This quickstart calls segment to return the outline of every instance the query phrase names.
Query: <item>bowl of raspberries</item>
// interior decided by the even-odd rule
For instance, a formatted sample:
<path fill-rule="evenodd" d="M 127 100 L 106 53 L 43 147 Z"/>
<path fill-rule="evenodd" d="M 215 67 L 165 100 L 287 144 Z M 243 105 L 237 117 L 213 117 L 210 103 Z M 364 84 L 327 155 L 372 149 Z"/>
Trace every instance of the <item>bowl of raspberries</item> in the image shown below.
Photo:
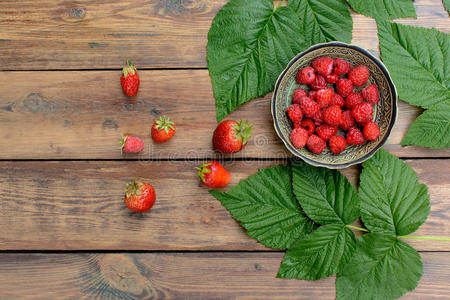
<path fill-rule="evenodd" d="M 332 42 L 316 45 L 297 55 L 280 75 L 276 83 L 272 98 L 271 107 L 275 130 L 290 152 L 312 165 L 331 168 L 344 168 L 364 161 L 371 157 L 387 140 L 396 120 L 397 110 L 397 91 L 388 71 L 382 62 L 366 50 L 356 46 L 338 42 Z"/>

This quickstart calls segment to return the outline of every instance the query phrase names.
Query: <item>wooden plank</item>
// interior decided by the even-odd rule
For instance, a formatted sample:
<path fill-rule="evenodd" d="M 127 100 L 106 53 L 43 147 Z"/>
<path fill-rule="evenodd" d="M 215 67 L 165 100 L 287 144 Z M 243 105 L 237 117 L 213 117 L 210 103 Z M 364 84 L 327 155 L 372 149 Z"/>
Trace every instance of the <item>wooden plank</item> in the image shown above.
<path fill-rule="evenodd" d="M 279 279 L 275 277 L 284 253 L 222 253 L 161 253 L 125 254 L 0 254 L 0 298 L 41 299 L 141 299 L 145 298 L 182 299 L 335 299 L 335 278 L 331 277 L 317 281 L 303 281 L 291 279 Z M 424 266 L 424 272 L 417 288 L 413 291 L 406 294 L 402 299 L 446 299 L 450 293 L 448 282 L 450 281 L 450 253 L 437 252 L 435 253 L 421 253 Z"/>
<path fill-rule="evenodd" d="M 0 9 L 0 69 L 9 70 L 121 68 L 126 58 L 131 58 L 140 68 L 195 67 L 205 67 L 207 35 L 212 19 L 227 0 L 203 0 L 181 1 L 166 0 L 154 1 L 137 0 L 111 1 L 95 1 L 83 0 L 77 1 L 51 0 L 39 1 L 39 6 L 32 0 L 21 1 L 3 0 Z M 415 0 L 415 4 L 419 18 L 398 20 L 402 23 L 437 28 L 444 31 L 450 31 L 450 21 L 440 0 Z M 353 13 L 354 27 L 354 37 L 352 43 L 362 46 L 377 54 L 378 52 L 375 20 Z"/>
<path fill-rule="evenodd" d="M 69 162 L 5 162 L 0 162 L 0 229 L 0 250 L 7 250 L 181 250 L 269 250 L 247 236 L 245 232 L 220 203 L 211 196 L 199 183 L 194 168 L 202 161 L 110 162 L 73 161 Z M 416 235 L 450 236 L 450 172 L 450 160 L 413 160 L 408 162 L 418 173 L 419 181 L 428 185 L 431 201 L 431 213 L 426 223 L 417 231 Z M 123 191 L 125 184 L 133 178 L 142 178 L 154 185 L 158 201 L 149 213 L 141 214 L 131 212 L 123 205 Z M 224 165 L 233 175 L 231 187 L 260 168 L 280 164 L 276 161 L 229 161 Z M 450 251 L 450 243 L 433 241 L 406 240 L 418 250 Z M 343 171 L 355 185 L 359 171 L 356 166 Z"/>
<path fill-rule="evenodd" d="M 0 139 L 9 142 L 0 144 L 0 159 L 118 159 L 122 158 L 118 143 L 122 134 L 128 132 L 144 137 L 146 148 L 139 158 L 203 158 L 217 155 L 212 149 L 211 137 L 216 125 L 214 100 L 207 70 L 155 70 L 141 72 L 142 83 L 138 97 L 129 100 L 122 92 L 119 83 L 120 71 L 96 71 L 0 72 L 0 82 L 9 82 L 0 86 Z M 232 157 L 284 158 L 290 156 L 273 129 L 273 123 L 270 111 L 270 94 L 265 97 L 257 99 L 242 106 L 229 117 L 236 119 L 248 119 L 255 124 L 254 136 L 244 150 Z M 403 157 L 450 157 L 450 149 L 434 150 L 418 147 L 401 147 L 399 144 L 410 125 L 421 110 L 400 101 L 399 106 L 398 120 L 386 147 L 391 153 Z M 156 145 L 151 141 L 150 132 L 151 124 L 160 114 L 169 114 L 177 124 L 177 132 L 173 140 L 163 145 Z"/>

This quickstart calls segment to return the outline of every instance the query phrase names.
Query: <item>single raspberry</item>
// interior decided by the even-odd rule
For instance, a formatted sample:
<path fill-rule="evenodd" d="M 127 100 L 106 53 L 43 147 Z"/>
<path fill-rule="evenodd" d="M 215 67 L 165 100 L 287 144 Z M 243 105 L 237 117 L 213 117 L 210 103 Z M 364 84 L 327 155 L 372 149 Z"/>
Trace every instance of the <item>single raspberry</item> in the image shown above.
<path fill-rule="evenodd" d="M 326 89 L 328 87 L 326 81 L 324 77 L 320 75 L 317 75 L 314 82 L 310 84 L 310 87 L 313 89 L 317 90 L 322 89 Z"/>
<path fill-rule="evenodd" d="M 329 107 L 324 111 L 323 118 L 326 123 L 330 125 L 339 125 L 341 122 L 342 124 L 342 112 L 341 108 L 337 105 L 334 105 Z"/>
<path fill-rule="evenodd" d="M 333 93 L 331 101 L 331 103 L 329 104 L 333 105 L 337 105 L 341 107 L 343 107 L 345 103 L 344 98 L 340 95 L 337 93 Z"/>
<path fill-rule="evenodd" d="M 370 121 L 372 121 L 373 109 L 371 104 L 367 103 L 363 103 L 356 105 L 352 110 L 352 115 L 355 120 L 358 124 L 363 125 Z"/>
<path fill-rule="evenodd" d="M 313 90 L 310 90 L 308 94 L 308 97 L 312 99 L 312 100 L 316 100 L 317 91 Z"/>
<path fill-rule="evenodd" d="M 336 135 L 338 131 L 338 128 L 339 127 L 326 124 L 322 124 L 324 125 L 320 125 L 316 130 L 317 133 L 319 137 L 323 139 L 324 141 L 328 141 L 332 136 Z"/>
<path fill-rule="evenodd" d="M 306 145 L 308 138 L 308 133 L 306 129 L 302 128 L 296 128 L 292 130 L 290 135 L 290 139 L 295 148 L 302 148 Z"/>
<path fill-rule="evenodd" d="M 312 152 L 316 154 L 318 154 L 322 152 L 326 147 L 326 142 L 323 140 L 318 136 L 314 134 L 310 136 L 309 137 L 307 141 L 307 148 Z"/>
<path fill-rule="evenodd" d="M 361 103 L 363 103 L 363 97 L 361 93 L 351 93 L 351 94 L 347 96 L 345 102 L 345 106 L 350 109 Z"/>
<path fill-rule="evenodd" d="M 351 127 L 347 133 L 347 137 L 346 138 L 347 144 L 354 145 L 360 145 L 364 144 L 365 140 L 363 135 L 359 129 L 354 127 Z"/>
<path fill-rule="evenodd" d="M 329 75 L 325 77 L 326 82 L 327 82 L 331 84 L 335 84 L 337 81 L 339 77 L 337 76 L 339 75 L 333 74 Z"/>
<path fill-rule="evenodd" d="M 308 66 L 300 70 L 297 74 L 296 79 L 299 84 L 303 84 L 307 85 L 313 83 L 316 78 L 315 72 L 313 68 Z"/>
<path fill-rule="evenodd" d="M 300 102 L 301 98 L 306 97 L 307 97 L 307 93 L 304 89 L 300 88 L 299 88 L 297 89 L 296 89 L 293 95 L 292 102 L 295 104 L 300 104 Z"/>
<path fill-rule="evenodd" d="M 380 131 L 378 125 L 375 123 L 370 121 L 365 124 L 363 130 L 364 139 L 372 141 L 377 139 L 380 135 Z"/>
<path fill-rule="evenodd" d="M 323 117 L 323 115 L 324 109 L 322 109 L 318 111 L 313 118 L 315 125 L 315 126 L 319 126 L 324 122 Z"/>
<path fill-rule="evenodd" d="M 331 74 L 333 69 L 333 59 L 329 57 L 323 56 L 324 57 L 319 57 L 314 60 L 313 61 L 311 65 L 317 73 L 323 76 L 327 76 Z"/>
<path fill-rule="evenodd" d="M 351 66 L 349 62 L 343 59 L 339 58 L 335 58 L 334 61 L 334 74 L 339 75 L 343 75 L 347 74 L 350 70 Z"/>
<path fill-rule="evenodd" d="M 340 123 L 340 128 L 344 130 L 348 130 L 355 125 L 355 123 L 354 119 L 351 114 L 351 111 L 349 110 L 342 112 L 342 116 L 343 120 L 341 124 Z"/>
<path fill-rule="evenodd" d="M 348 74 L 348 78 L 352 81 L 354 85 L 358 86 L 362 86 L 363 85 L 367 82 L 370 75 L 370 73 L 368 69 L 365 65 L 358 65 L 350 70 Z"/>
<path fill-rule="evenodd" d="M 379 91 L 376 85 L 377 84 L 372 84 L 362 89 L 362 95 L 365 101 L 366 101 L 369 103 L 374 104 L 378 103 L 380 99 L 379 95 Z"/>
<path fill-rule="evenodd" d="M 354 86 L 352 81 L 348 79 L 344 78 L 339 78 L 336 84 L 336 89 L 339 94 L 343 97 L 347 97 L 350 93 L 352 93 Z"/>
<path fill-rule="evenodd" d="M 293 123 L 299 122 L 301 121 L 303 117 L 303 113 L 301 108 L 299 104 L 293 104 L 289 106 L 286 111 L 289 117 Z"/>
<path fill-rule="evenodd" d="M 346 139 L 343 137 L 339 135 L 335 135 L 329 139 L 329 144 L 330 150 L 332 153 L 336 155 L 339 154 L 346 149 L 347 143 Z"/>
<path fill-rule="evenodd" d="M 307 130 L 308 134 L 309 135 L 313 134 L 315 130 L 315 126 L 314 122 L 310 119 L 303 119 L 301 122 L 300 126 Z"/>
<path fill-rule="evenodd" d="M 333 93 L 333 89 L 329 88 L 328 89 L 324 89 L 318 90 L 316 95 L 316 100 L 320 107 L 323 108 L 327 107 L 330 103 L 334 92 Z"/>
<path fill-rule="evenodd" d="M 306 117 L 311 118 L 315 116 L 315 115 L 320 109 L 319 105 L 309 97 L 305 97 L 301 99 L 301 104 L 300 102 L 301 109 Z"/>

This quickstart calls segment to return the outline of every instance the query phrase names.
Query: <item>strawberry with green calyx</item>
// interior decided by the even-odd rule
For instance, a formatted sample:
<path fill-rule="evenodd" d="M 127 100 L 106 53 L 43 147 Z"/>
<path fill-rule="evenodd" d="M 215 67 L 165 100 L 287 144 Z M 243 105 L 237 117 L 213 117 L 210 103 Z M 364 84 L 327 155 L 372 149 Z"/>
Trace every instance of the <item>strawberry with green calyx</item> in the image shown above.
<path fill-rule="evenodd" d="M 128 135 L 124 135 L 122 139 L 119 143 L 121 144 L 121 149 L 122 153 L 138 153 L 142 151 L 144 147 L 144 144 L 142 140 L 138 137 L 136 137 Z"/>
<path fill-rule="evenodd" d="M 140 82 L 136 67 L 128 60 L 126 62 L 126 66 L 124 67 L 122 71 L 122 75 L 120 79 L 121 85 L 123 90 L 126 95 L 132 97 L 132 96 L 136 96 L 139 88 L 139 84 Z"/>
<path fill-rule="evenodd" d="M 158 143 L 163 143 L 168 141 L 174 136 L 176 129 L 175 123 L 172 121 L 170 121 L 170 118 L 166 116 L 161 116 L 160 119 L 153 123 L 151 131 L 151 135 L 154 142 L 160 144 Z"/>
<path fill-rule="evenodd" d="M 251 132 L 253 128 L 253 125 L 248 123 L 249 122 L 245 120 L 241 120 L 237 122 L 233 120 L 224 120 L 218 125 L 213 134 L 213 145 L 214 149 L 224 153 L 234 153 L 242 150 L 247 143 L 249 138 L 251 137 Z"/>
<path fill-rule="evenodd" d="M 156 199 L 155 191 L 152 185 L 135 180 L 132 182 L 128 183 L 125 192 L 125 205 L 131 210 L 138 212 L 144 212 L 149 210 L 153 206 Z"/>
<path fill-rule="evenodd" d="M 231 180 L 231 175 L 219 162 L 215 161 L 210 161 L 203 164 L 196 168 L 198 171 L 198 176 L 202 184 L 208 187 L 213 188 L 220 188 L 228 185 Z"/>

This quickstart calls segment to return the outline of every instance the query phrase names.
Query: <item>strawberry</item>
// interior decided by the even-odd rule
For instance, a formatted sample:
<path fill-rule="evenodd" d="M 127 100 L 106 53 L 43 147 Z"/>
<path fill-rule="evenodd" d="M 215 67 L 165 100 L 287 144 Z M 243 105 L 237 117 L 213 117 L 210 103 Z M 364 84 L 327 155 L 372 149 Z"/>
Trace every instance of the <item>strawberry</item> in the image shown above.
<path fill-rule="evenodd" d="M 126 66 L 124 67 L 122 71 L 122 75 L 120 79 L 121 85 L 123 90 L 126 95 L 132 97 L 132 96 L 136 96 L 139 88 L 139 84 L 140 82 L 136 67 L 128 60 L 126 62 Z"/>
<path fill-rule="evenodd" d="M 355 125 L 355 122 L 350 110 L 349 110 L 342 112 L 342 116 L 343 120 L 339 127 L 344 130 L 348 130 Z"/>
<path fill-rule="evenodd" d="M 307 97 L 307 93 L 304 89 L 300 88 L 296 89 L 293 95 L 292 102 L 295 104 L 300 104 L 300 100 L 304 97 Z"/>
<path fill-rule="evenodd" d="M 323 56 L 324 57 L 319 57 L 313 60 L 311 64 L 314 69 L 318 74 L 323 76 L 327 76 L 331 74 L 333 70 L 333 59 L 329 57 Z"/>
<path fill-rule="evenodd" d="M 378 126 L 376 123 L 369 121 L 364 125 L 363 132 L 364 138 L 371 141 L 376 140 L 380 135 L 380 131 Z"/>
<path fill-rule="evenodd" d="M 310 90 L 308 94 L 308 97 L 312 99 L 312 100 L 316 100 L 317 93 L 318 92 L 314 90 Z"/>
<path fill-rule="evenodd" d="M 315 125 L 314 122 L 310 119 L 305 119 L 301 121 L 300 126 L 307 130 L 308 134 L 308 136 L 314 133 L 315 129 Z"/>
<path fill-rule="evenodd" d="M 330 103 L 332 99 L 333 93 L 333 89 L 329 88 L 328 89 L 324 89 L 318 90 L 316 96 L 316 100 L 318 104 L 321 108 L 323 108 L 327 107 Z"/>
<path fill-rule="evenodd" d="M 346 139 L 343 137 L 339 135 L 335 135 L 329 139 L 329 144 L 330 150 L 332 153 L 336 155 L 339 154 L 346 149 L 347 143 Z"/>
<path fill-rule="evenodd" d="M 331 74 L 325 77 L 326 82 L 330 83 L 331 84 L 335 84 L 337 81 L 339 77 L 337 77 L 339 76 L 335 74 Z"/>
<path fill-rule="evenodd" d="M 351 94 L 347 96 L 345 102 L 345 106 L 350 109 L 351 109 L 355 106 L 363 102 L 363 97 L 361 93 L 351 93 Z"/>
<path fill-rule="evenodd" d="M 125 135 L 120 142 L 121 146 L 122 153 L 138 153 L 142 151 L 144 147 L 144 144 L 142 140 L 138 137 L 131 136 Z"/>
<path fill-rule="evenodd" d="M 169 117 L 163 116 L 159 118 L 159 120 L 153 123 L 151 131 L 151 135 L 154 142 L 160 144 L 160 143 L 164 143 L 168 141 L 174 136 L 176 129 L 175 123 L 171 121 Z"/>
<path fill-rule="evenodd" d="M 348 78 L 352 81 L 354 85 L 358 86 L 362 86 L 363 85 L 367 82 L 370 75 L 370 73 L 368 69 L 365 65 L 358 65 L 350 70 L 348 74 Z"/>
<path fill-rule="evenodd" d="M 299 127 L 300 128 L 296 128 L 291 131 L 290 138 L 291 142 L 295 148 L 302 148 L 306 145 L 308 137 L 308 132 L 306 129 Z"/>
<path fill-rule="evenodd" d="M 343 120 L 342 117 L 342 112 L 341 108 L 337 105 L 332 105 L 325 110 L 323 114 L 323 118 L 326 123 L 330 125 L 337 125 L 341 124 Z"/>
<path fill-rule="evenodd" d="M 325 141 L 328 141 L 332 136 L 336 135 L 338 131 L 338 128 L 339 127 L 326 124 L 322 124 L 324 125 L 320 125 L 316 130 L 317 133 L 319 137 Z"/>
<path fill-rule="evenodd" d="M 343 75 L 347 74 L 350 70 L 351 66 L 349 62 L 343 59 L 339 58 L 335 58 L 334 61 L 334 73 L 337 75 Z"/>
<path fill-rule="evenodd" d="M 318 136 L 314 134 L 310 136 L 309 137 L 307 141 L 307 148 L 312 152 L 316 154 L 318 154 L 322 152 L 326 147 L 326 142 L 323 140 Z"/>
<path fill-rule="evenodd" d="M 252 124 L 248 124 L 248 121 L 241 120 L 237 122 L 233 120 L 224 120 L 218 125 L 213 134 L 213 147 L 217 150 L 224 153 L 234 153 L 242 150 L 247 143 L 249 138 L 251 137 L 251 133 L 253 126 Z"/>
<path fill-rule="evenodd" d="M 337 82 L 336 83 L 336 89 L 339 94 L 343 97 L 347 97 L 350 93 L 352 93 L 354 86 L 352 81 L 348 79 L 344 78 L 339 78 Z"/>
<path fill-rule="evenodd" d="M 314 82 L 310 84 L 310 87 L 315 90 L 324 89 L 326 89 L 328 87 L 326 81 L 324 77 L 320 75 L 317 75 Z"/>
<path fill-rule="evenodd" d="M 154 188 L 150 184 L 146 183 L 139 182 L 135 180 L 134 182 L 128 183 L 125 192 L 125 205 L 131 210 L 138 212 L 144 212 L 149 210 L 153 206 L 156 199 Z"/>
<path fill-rule="evenodd" d="M 313 118 L 316 114 L 320 109 L 319 105 L 309 97 L 305 97 L 301 99 L 301 104 L 300 102 L 301 109 L 306 117 Z"/>
<path fill-rule="evenodd" d="M 230 183 L 231 179 L 231 175 L 219 162 L 215 161 L 210 161 L 203 164 L 196 168 L 198 171 L 198 176 L 202 184 L 208 187 L 213 188 L 219 188 L 224 187 Z"/>
<path fill-rule="evenodd" d="M 365 140 L 363 135 L 360 130 L 354 127 L 353 127 L 348 130 L 346 139 L 347 143 L 347 144 L 354 145 L 360 145 L 364 144 Z"/>
<path fill-rule="evenodd" d="M 296 79 L 299 84 L 303 84 L 308 85 L 312 83 L 313 83 L 316 78 L 315 72 L 313 68 L 308 66 L 300 70 L 297 74 Z"/>
<path fill-rule="evenodd" d="M 331 103 L 329 104 L 333 105 L 337 105 L 341 107 L 343 107 L 345 103 L 344 98 L 340 95 L 337 93 L 333 93 L 331 101 Z"/>
<path fill-rule="evenodd" d="M 372 121 L 373 109 L 371 104 L 367 103 L 363 103 L 356 105 L 352 110 L 352 115 L 355 120 L 358 124 L 363 125 L 370 121 Z"/>
<path fill-rule="evenodd" d="M 293 104 L 289 106 L 286 111 L 290 119 L 294 124 L 300 122 L 302 122 L 301 121 L 303 117 L 303 113 L 299 104 Z"/>
<path fill-rule="evenodd" d="M 380 99 L 379 92 L 379 91 L 376 84 L 372 84 L 362 89 L 362 95 L 365 101 L 366 101 L 369 103 L 374 104 L 378 103 Z"/>

